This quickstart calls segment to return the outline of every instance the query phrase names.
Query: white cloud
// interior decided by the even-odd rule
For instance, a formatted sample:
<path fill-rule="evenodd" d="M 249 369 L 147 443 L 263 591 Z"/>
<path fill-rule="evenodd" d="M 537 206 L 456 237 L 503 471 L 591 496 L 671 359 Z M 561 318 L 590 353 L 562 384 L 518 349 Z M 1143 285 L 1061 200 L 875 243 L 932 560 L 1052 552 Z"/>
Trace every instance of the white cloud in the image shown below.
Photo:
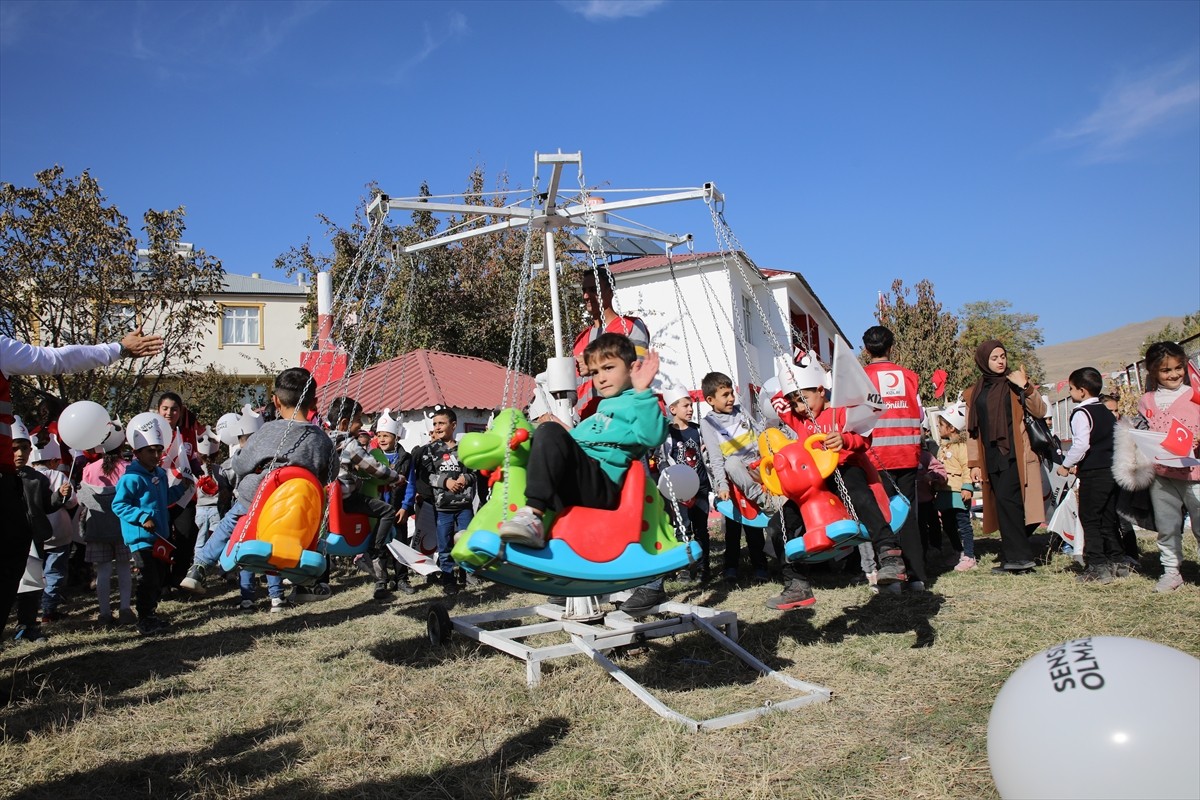
<path fill-rule="evenodd" d="M 1050 139 L 1052 144 L 1083 149 L 1086 162 L 1116 161 L 1127 157 L 1135 141 L 1193 119 L 1200 104 L 1200 78 L 1197 74 L 1197 62 L 1194 56 L 1162 66 L 1139 77 L 1121 76 L 1106 91 L 1097 108 L 1072 126 L 1056 131 Z"/>
<path fill-rule="evenodd" d="M 469 32 L 467 17 L 463 14 L 456 11 L 450 17 L 444 28 L 435 30 L 427 22 L 422 26 L 423 34 L 421 46 L 409 55 L 391 74 L 391 78 L 389 82 L 396 83 L 404 80 L 410 71 L 429 58 L 439 49 L 453 39 L 463 36 Z"/>
<path fill-rule="evenodd" d="M 570 10 L 581 15 L 590 22 L 600 22 L 633 17 L 642 17 L 652 12 L 664 4 L 666 0 L 564 0 L 564 5 Z"/>

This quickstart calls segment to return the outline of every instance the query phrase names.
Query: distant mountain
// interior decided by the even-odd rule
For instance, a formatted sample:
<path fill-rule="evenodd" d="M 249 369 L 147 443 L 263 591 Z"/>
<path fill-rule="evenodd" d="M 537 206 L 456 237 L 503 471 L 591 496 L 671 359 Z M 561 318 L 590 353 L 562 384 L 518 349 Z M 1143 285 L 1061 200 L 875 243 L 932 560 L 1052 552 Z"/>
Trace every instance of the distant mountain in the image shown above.
<path fill-rule="evenodd" d="M 1065 381 L 1073 369 L 1085 366 L 1094 366 L 1106 375 L 1138 360 L 1142 344 L 1150 336 L 1169 324 L 1181 325 L 1182 317 L 1165 316 L 1142 322 L 1129 324 L 1111 331 L 1083 339 L 1038 348 L 1037 353 L 1045 369 L 1046 380 L 1043 385 L 1051 389 L 1060 381 Z M 1061 393 L 1050 392 L 1050 397 L 1067 396 L 1065 391 Z"/>

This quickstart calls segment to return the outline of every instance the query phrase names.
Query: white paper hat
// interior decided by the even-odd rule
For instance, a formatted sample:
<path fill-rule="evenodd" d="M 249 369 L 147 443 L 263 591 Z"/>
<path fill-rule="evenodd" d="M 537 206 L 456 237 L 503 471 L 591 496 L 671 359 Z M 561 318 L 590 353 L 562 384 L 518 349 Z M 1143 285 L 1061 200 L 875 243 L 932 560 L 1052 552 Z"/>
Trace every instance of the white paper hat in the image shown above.
<path fill-rule="evenodd" d="M 54 435 L 50 435 L 49 439 L 45 445 L 41 447 L 34 447 L 30 456 L 30 462 L 35 464 L 40 462 L 57 460 L 62 457 L 62 451 L 59 443 L 57 439 Z"/>
<path fill-rule="evenodd" d="M 227 446 L 232 447 L 238 443 L 238 437 L 240 430 L 240 417 L 238 413 L 231 412 L 223 415 L 219 418 L 214 428 L 214 432 L 220 441 Z"/>
<path fill-rule="evenodd" d="M 126 429 L 126 438 L 132 449 L 137 450 L 149 446 L 165 446 L 166 442 L 161 425 L 157 423 L 156 419 L 162 419 L 155 414 L 152 419 L 148 414 L 140 414 L 131 419 Z"/>
<path fill-rule="evenodd" d="M 254 411 L 250 404 L 243 405 L 242 413 L 239 418 L 239 435 L 252 435 L 258 431 L 264 423 L 262 415 Z"/>
<path fill-rule="evenodd" d="M 109 422 L 109 433 L 99 447 L 106 453 L 111 453 L 120 450 L 126 440 L 124 427 L 118 418 Z"/>
<path fill-rule="evenodd" d="M 822 367 L 816 353 L 810 350 L 800 359 L 798 364 L 793 365 L 788 363 L 786 358 L 776 358 L 777 375 L 782 393 L 786 396 L 801 389 L 810 388 L 830 388 L 831 384 L 830 374 Z"/>
<path fill-rule="evenodd" d="M 27 427 L 20 416 L 16 416 L 11 426 L 11 438 L 14 440 L 22 439 L 31 441 L 31 436 Z"/>
<path fill-rule="evenodd" d="M 965 430 L 967 420 L 966 415 L 966 403 L 961 401 L 948 406 L 938 414 L 957 431 L 961 431 Z"/>
<path fill-rule="evenodd" d="M 676 384 L 673 384 L 662 391 L 663 400 L 668 410 L 677 402 L 682 399 L 690 397 L 690 393 L 684 388 Z"/>
<path fill-rule="evenodd" d="M 390 413 L 390 408 L 385 408 L 376 421 L 375 428 L 375 433 L 390 433 L 398 438 L 402 438 L 402 434 L 403 426 L 398 417 L 393 417 Z"/>
<path fill-rule="evenodd" d="M 214 455 L 219 451 L 220 445 L 220 441 L 216 434 L 211 427 L 206 426 L 204 431 L 201 435 L 197 437 L 197 448 L 199 452 L 204 455 Z"/>

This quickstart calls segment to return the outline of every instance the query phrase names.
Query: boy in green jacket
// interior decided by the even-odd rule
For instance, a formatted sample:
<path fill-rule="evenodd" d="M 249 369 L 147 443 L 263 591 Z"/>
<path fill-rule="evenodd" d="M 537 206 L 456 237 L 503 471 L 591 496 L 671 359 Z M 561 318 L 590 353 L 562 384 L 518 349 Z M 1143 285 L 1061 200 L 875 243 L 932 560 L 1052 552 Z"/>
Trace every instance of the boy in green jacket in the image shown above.
<path fill-rule="evenodd" d="M 541 425 L 534 436 L 527 469 L 526 504 L 500 526 L 499 533 L 502 540 L 540 549 L 547 543 L 541 517 L 548 508 L 556 512 L 566 507 L 581 506 L 613 510 L 619 506 L 621 485 L 630 463 L 660 446 L 668 435 L 668 423 L 650 387 L 658 371 L 659 355 L 651 350 L 638 362 L 634 345 L 626 335 L 605 332 L 588 345 L 582 354 L 596 392 L 603 398 L 592 415 L 569 431 L 557 420 Z"/>

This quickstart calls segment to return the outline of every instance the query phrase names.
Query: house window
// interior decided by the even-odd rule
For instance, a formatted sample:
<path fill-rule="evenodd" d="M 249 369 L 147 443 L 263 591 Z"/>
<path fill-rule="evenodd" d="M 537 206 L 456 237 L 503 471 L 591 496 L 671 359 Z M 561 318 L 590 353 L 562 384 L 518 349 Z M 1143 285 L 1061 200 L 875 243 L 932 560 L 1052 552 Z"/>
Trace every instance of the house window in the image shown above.
<path fill-rule="evenodd" d="M 752 320 L 752 303 L 751 298 L 747 296 L 742 297 L 745 344 L 754 344 Z"/>
<path fill-rule="evenodd" d="M 817 353 L 818 357 L 822 356 L 820 349 L 820 335 L 818 323 L 815 319 L 806 313 L 793 310 L 791 316 L 793 348 L 797 356 L 803 355 L 809 348 Z M 831 348 L 827 355 L 832 356 Z"/>
<path fill-rule="evenodd" d="M 262 316 L 263 306 L 259 304 L 250 304 L 240 305 L 222 304 L 221 338 L 219 346 L 234 345 L 247 345 L 263 347 L 262 328 Z"/>

